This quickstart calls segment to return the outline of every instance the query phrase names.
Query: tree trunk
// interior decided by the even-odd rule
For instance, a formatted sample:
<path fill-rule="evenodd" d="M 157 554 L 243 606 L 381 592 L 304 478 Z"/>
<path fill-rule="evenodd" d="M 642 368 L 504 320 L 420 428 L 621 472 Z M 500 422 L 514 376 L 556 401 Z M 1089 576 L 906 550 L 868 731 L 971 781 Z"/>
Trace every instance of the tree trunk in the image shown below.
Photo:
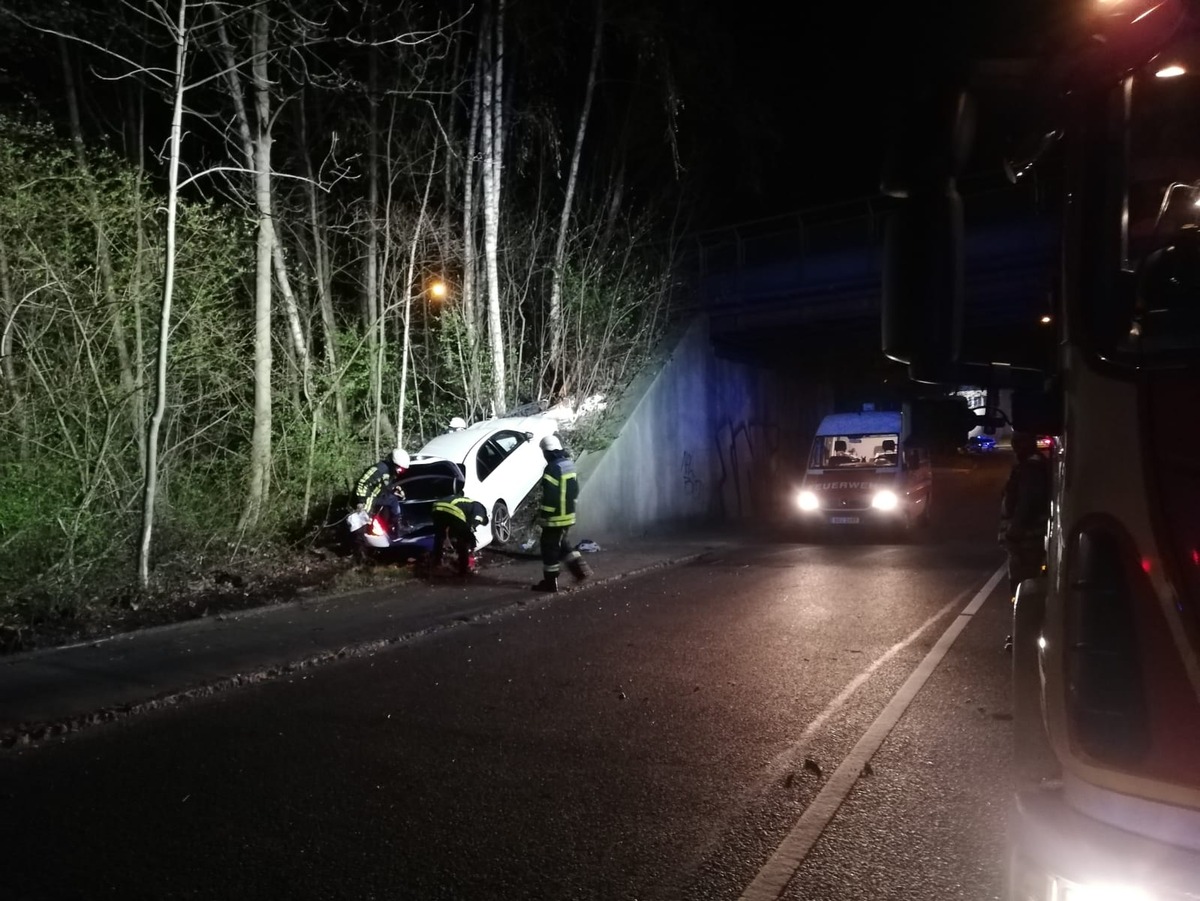
<path fill-rule="evenodd" d="M 475 228 L 477 213 L 475 198 L 476 166 L 482 105 L 482 52 L 476 57 L 467 145 L 463 166 L 464 191 L 463 220 L 463 242 L 462 312 L 468 347 L 473 361 L 478 340 L 477 330 L 478 318 L 476 307 L 476 272 L 477 266 L 475 236 Z"/>
<path fill-rule="evenodd" d="M 583 144 L 593 99 L 595 85 L 602 44 L 603 26 L 603 0 L 597 0 L 595 32 L 583 103 L 570 162 L 565 194 L 553 259 L 550 299 L 548 318 L 551 371 L 553 375 L 551 389 L 558 389 L 562 383 L 563 327 L 562 304 L 562 285 L 566 246 Z"/>
<path fill-rule="evenodd" d="M 267 51 L 269 35 L 269 23 L 264 7 L 254 8 L 254 32 L 253 36 L 256 115 L 254 142 L 254 170 L 255 196 L 258 212 L 258 231 L 256 254 L 254 367 L 254 412 L 251 442 L 249 489 L 239 527 L 244 529 L 256 526 L 269 493 L 272 444 L 272 339 L 271 333 L 273 252 L 275 239 L 271 214 L 271 153 L 270 114 L 267 71 Z"/>
<path fill-rule="evenodd" d="M 155 406 L 150 419 L 146 441 L 146 456 L 142 516 L 142 528 L 138 566 L 141 585 L 148 585 L 158 471 L 157 457 L 159 434 L 166 407 L 167 371 L 174 279 L 176 229 L 184 86 L 187 52 L 186 14 L 188 0 L 180 0 L 175 32 L 176 60 L 168 174 L 169 181 L 167 202 L 166 251 L 158 341 L 155 399 Z"/>
<path fill-rule="evenodd" d="M 264 136 L 268 144 L 267 158 L 270 159 L 269 145 L 272 141 L 270 115 L 270 84 L 267 70 L 269 50 L 269 18 L 260 6 L 255 12 L 254 53 L 252 67 L 255 101 L 255 124 L 253 130 L 245 103 L 234 51 L 223 22 L 217 27 L 224 52 L 227 78 L 248 171 L 252 173 L 255 196 L 261 220 L 264 198 L 260 196 L 265 186 L 266 222 L 272 233 L 272 263 L 279 285 L 295 358 L 305 396 L 309 395 L 311 368 L 307 340 L 285 262 L 282 244 L 275 229 L 273 210 L 274 202 L 273 172 L 270 166 L 263 172 L 255 158 Z"/>
<path fill-rule="evenodd" d="M 118 302 L 114 271 L 107 233 L 104 227 L 99 197 L 91 177 L 82 130 L 74 74 L 66 39 L 59 35 L 58 40 L 72 140 L 78 165 L 87 191 L 93 224 L 96 231 L 98 266 L 104 298 L 112 319 L 113 336 L 118 358 L 120 384 L 124 401 L 132 405 L 130 428 L 141 457 L 145 455 L 144 414 L 144 399 L 140 398 L 141 386 L 134 376 L 122 313 Z"/>
<path fill-rule="evenodd" d="M 367 330 L 367 347 L 370 364 L 370 389 L 373 402 L 373 452 L 377 459 L 381 452 L 382 400 L 382 360 L 385 344 L 379 284 L 379 168 L 378 135 L 379 120 L 378 109 L 378 50 L 374 43 L 369 47 L 368 94 L 369 113 L 367 161 L 367 245 L 365 265 L 364 313 Z"/>
<path fill-rule="evenodd" d="M 133 367 L 137 382 L 134 400 L 134 414 L 138 423 L 146 424 L 146 410 L 147 394 L 144 382 L 146 377 L 146 352 L 141 300 L 144 286 L 148 288 L 146 260 L 147 253 L 146 218 L 142 213 L 143 186 L 145 181 L 145 86 L 139 82 L 136 87 L 137 100 L 134 106 L 133 120 L 134 145 L 137 149 L 137 160 L 134 202 L 136 221 L 136 238 L 135 267 L 131 282 L 130 294 L 134 310 L 134 328 Z M 139 457 L 140 477 L 145 480 L 148 457 L 143 443 Z"/>
<path fill-rule="evenodd" d="M 29 456 L 29 434 L 23 388 L 19 381 L 14 359 L 14 319 L 18 308 L 13 289 L 7 247 L 0 234 L 0 375 L 12 398 L 11 414 L 18 436 L 18 458 L 24 462 Z"/>
<path fill-rule="evenodd" d="M 330 374 L 338 429 L 344 428 L 346 417 L 345 398 L 338 369 L 336 322 L 333 306 L 328 244 L 322 206 L 318 193 L 315 173 L 310 152 L 305 101 L 301 97 L 300 106 L 300 133 L 302 153 L 306 169 L 306 189 L 311 233 L 314 275 L 323 331 L 326 367 Z"/>
<path fill-rule="evenodd" d="M 488 285 L 488 317 L 490 348 L 492 359 L 492 415 L 501 416 L 506 409 L 506 355 L 502 321 L 499 277 L 498 242 L 503 164 L 504 128 L 503 105 L 503 34 L 504 0 L 497 0 L 495 20 L 489 22 L 484 34 L 488 55 L 484 62 L 483 125 L 484 248 Z"/>
<path fill-rule="evenodd" d="M 404 283 L 405 296 L 403 310 L 403 328 L 401 352 L 402 357 L 399 395 L 397 410 L 396 447 L 405 447 L 404 424 L 405 405 L 409 354 L 411 339 L 411 306 L 416 267 L 416 262 L 421 236 L 427 216 L 429 198 L 436 173 L 436 162 L 437 156 L 436 150 L 430 164 L 430 170 L 417 220 L 409 249 L 406 277 Z"/>

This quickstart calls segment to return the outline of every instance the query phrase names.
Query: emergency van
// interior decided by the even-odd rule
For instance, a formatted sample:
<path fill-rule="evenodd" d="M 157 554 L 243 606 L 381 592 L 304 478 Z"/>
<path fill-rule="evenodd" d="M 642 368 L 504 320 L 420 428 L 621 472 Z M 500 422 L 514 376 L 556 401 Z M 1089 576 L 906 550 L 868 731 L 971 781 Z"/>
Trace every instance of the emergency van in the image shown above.
<path fill-rule="evenodd" d="M 878 526 L 905 530 L 928 521 L 932 496 L 932 471 L 928 450 L 912 442 L 909 411 L 865 411 L 837 413 L 826 416 L 816 431 L 803 480 L 795 498 L 800 522 L 810 527 L 848 528 Z"/>

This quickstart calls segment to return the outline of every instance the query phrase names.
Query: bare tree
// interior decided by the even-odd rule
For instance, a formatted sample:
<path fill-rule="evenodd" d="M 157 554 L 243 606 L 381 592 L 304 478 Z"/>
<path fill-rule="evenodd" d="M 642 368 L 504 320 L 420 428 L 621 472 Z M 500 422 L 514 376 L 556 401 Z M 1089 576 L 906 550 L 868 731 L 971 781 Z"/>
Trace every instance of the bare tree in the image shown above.
<path fill-rule="evenodd" d="M 493 415 L 501 415 L 507 406 L 507 378 L 498 254 L 505 133 L 503 68 L 504 58 L 503 40 L 505 0 L 495 0 L 495 14 L 486 16 L 480 39 L 482 61 L 482 148 L 484 245 L 487 280 L 488 329 L 491 358 L 491 403 Z"/>
<path fill-rule="evenodd" d="M 113 335 L 118 358 L 121 388 L 127 402 L 132 403 L 131 433 L 139 448 L 139 459 L 145 459 L 145 403 L 140 378 L 135 377 L 122 312 L 117 298 L 116 283 L 108 236 L 100 209 L 100 203 L 91 179 L 80 118 L 79 103 L 75 87 L 74 71 L 66 37 L 58 34 L 58 39 L 72 140 L 78 165 L 88 187 L 90 210 L 96 234 L 98 268 L 106 303 L 111 314 Z M 139 313 L 135 303 L 135 316 Z"/>
<path fill-rule="evenodd" d="M 552 265 L 550 298 L 548 316 L 550 366 L 554 374 L 553 385 L 561 387 L 563 342 L 562 299 L 563 268 L 584 139 L 592 105 L 601 52 L 603 32 L 603 0 L 597 0 L 595 31 L 583 102 L 568 171 L 565 193 Z"/>
<path fill-rule="evenodd" d="M 431 160 L 423 196 L 409 247 L 406 273 L 402 289 L 404 293 L 403 308 L 403 331 L 401 345 L 401 375 L 397 411 L 396 446 L 403 447 L 405 442 L 404 426 L 406 394 L 411 342 L 412 302 L 418 254 L 429 209 L 429 199 L 436 173 L 437 154 L 435 150 Z"/>
<path fill-rule="evenodd" d="M 175 46 L 174 86 L 168 167 L 168 182 L 165 265 L 159 327 L 154 409 L 150 419 L 146 444 L 146 461 L 143 500 L 142 530 L 138 559 L 139 578 L 143 586 L 148 584 L 156 496 L 158 481 L 158 450 L 159 434 L 166 409 L 168 352 L 170 344 L 171 314 L 175 283 L 175 249 L 179 185 L 180 155 L 188 46 L 187 16 L 188 0 L 179 0 L 178 12 L 173 27 L 167 20 Z"/>
<path fill-rule="evenodd" d="M 271 21 L 264 4 L 257 4 L 251 12 L 250 65 L 254 112 L 253 123 L 244 100 L 239 65 L 223 18 L 217 25 L 231 100 L 234 105 L 247 170 L 252 173 L 254 201 L 258 217 L 256 251 L 255 308 L 255 398 L 250 460 L 249 489 L 239 526 L 245 528 L 256 523 L 269 492 L 272 436 L 272 366 L 273 358 L 271 324 L 273 305 L 272 272 L 278 281 L 305 396 L 310 396 L 310 366 L 307 341 L 275 226 L 272 154 L 273 135 L 270 29 Z"/>
<path fill-rule="evenodd" d="M 332 296 L 332 270 L 323 201 L 318 189 L 317 178 L 312 156 L 305 99 L 302 95 L 299 105 L 300 152 L 305 164 L 305 188 L 311 245 L 311 262 L 323 332 L 326 369 L 333 376 L 334 384 L 332 389 L 337 423 L 340 428 L 344 426 L 346 419 L 345 395 L 338 380 L 338 352 L 336 344 L 337 327 Z"/>

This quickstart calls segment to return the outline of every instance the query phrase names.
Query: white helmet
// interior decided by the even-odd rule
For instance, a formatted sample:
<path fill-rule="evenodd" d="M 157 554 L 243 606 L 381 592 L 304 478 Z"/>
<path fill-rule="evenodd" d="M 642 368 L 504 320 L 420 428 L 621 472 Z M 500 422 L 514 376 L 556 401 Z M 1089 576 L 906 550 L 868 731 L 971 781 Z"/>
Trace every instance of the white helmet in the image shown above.
<path fill-rule="evenodd" d="M 400 469 L 407 469 L 410 465 L 410 456 L 406 451 L 401 448 L 395 448 L 391 454 L 392 462 Z"/>
<path fill-rule="evenodd" d="M 456 416 L 450 420 L 449 427 L 451 431 L 466 429 L 467 424 L 464 418 Z"/>
<path fill-rule="evenodd" d="M 551 434 L 546 436 L 541 440 L 540 445 L 543 452 L 562 451 L 562 443 L 556 434 Z"/>

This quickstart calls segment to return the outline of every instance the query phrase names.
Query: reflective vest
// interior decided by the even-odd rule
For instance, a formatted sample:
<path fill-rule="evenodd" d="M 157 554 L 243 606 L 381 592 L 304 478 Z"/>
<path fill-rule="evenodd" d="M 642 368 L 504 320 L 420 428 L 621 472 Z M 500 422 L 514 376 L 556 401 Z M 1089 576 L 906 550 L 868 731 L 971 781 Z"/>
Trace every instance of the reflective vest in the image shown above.
<path fill-rule="evenodd" d="M 387 485 L 393 481 L 394 473 L 392 465 L 387 460 L 381 460 L 364 471 L 356 484 L 355 493 L 356 501 L 370 507 Z"/>
<path fill-rule="evenodd" d="M 573 461 L 564 455 L 551 460 L 545 468 L 542 479 L 542 498 L 540 522 L 543 527 L 565 528 L 574 524 L 576 520 L 576 501 L 578 494 L 577 475 Z"/>
<path fill-rule="evenodd" d="M 487 518 L 483 505 L 467 497 L 458 497 L 448 501 L 440 500 L 433 503 L 432 510 L 434 514 L 442 514 L 452 517 L 465 525 L 472 519 L 471 525 L 486 524 Z"/>

